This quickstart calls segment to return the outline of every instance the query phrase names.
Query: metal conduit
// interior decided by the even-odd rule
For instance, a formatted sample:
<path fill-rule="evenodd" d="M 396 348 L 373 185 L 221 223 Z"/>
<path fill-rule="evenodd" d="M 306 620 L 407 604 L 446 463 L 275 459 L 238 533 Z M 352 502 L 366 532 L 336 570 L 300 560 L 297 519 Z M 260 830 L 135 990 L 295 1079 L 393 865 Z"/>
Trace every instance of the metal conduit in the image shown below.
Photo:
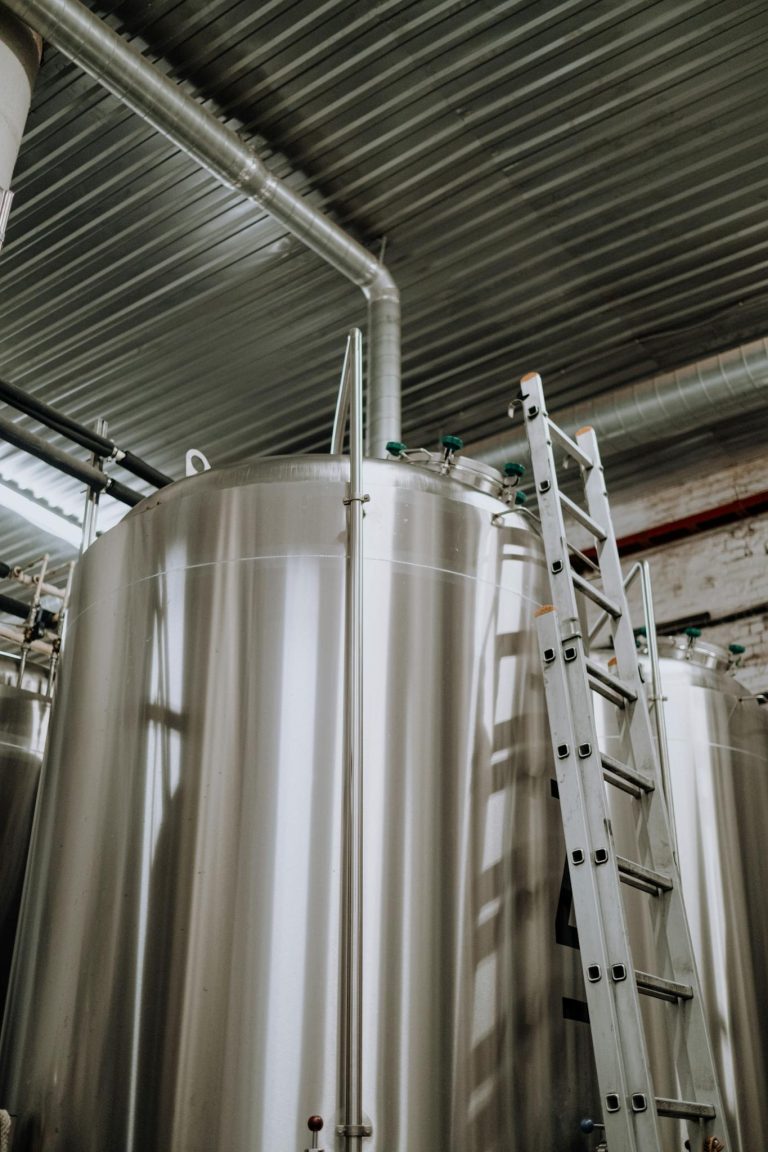
<path fill-rule="evenodd" d="M 143 500 L 144 496 L 111 479 L 103 472 L 94 466 L 80 461 L 34 434 L 21 429 L 11 421 L 0 417 L 0 438 L 52 466 L 75 479 L 81 481 L 94 491 L 103 492 L 130 506 L 135 506 Z"/>
<path fill-rule="evenodd" d="M 707 358 L 674 371 L 631 384 L 563 409 L 554 409 L 551 414 L 565 431 L 572 432 L 585 425 L 592 425 L 598 434 L 602 458 L 695 431 L 738 414 L 747 414 L 765 408 L 768 391 L 768 340 L 763 339 L 746 344 L 719 355 Z M 467 455 L 498 468 L 528 451 L 526 437 L 522 431 L 517 435 L 500 434 L 466 446 Z"/>
<path fill-rule="evenodd" d="M 172 484 L 174 479 L 159 471 L 131 452 L 120 449 L 116 443 L 59 412 L 10 383 L 0 379 L 0 398 L 41 423 L 99 456 L 107 458 L 113 457 L 124 468 L 138 477 L 159 488 Z"/>
<path fill-rule="evenodd" d="M 388 269 L 337 225 L 269 172 L 255 152 L 238 136 L 113 31 L 78 0 L 2 0 L 7 7 L 171 141 L 224 183 L 260 205 L 299 239 L 362 290 L 369 305 L 368 454 L 385 457 L 385 443 L 401 438 L 400 327 L 399 292 Z"/>

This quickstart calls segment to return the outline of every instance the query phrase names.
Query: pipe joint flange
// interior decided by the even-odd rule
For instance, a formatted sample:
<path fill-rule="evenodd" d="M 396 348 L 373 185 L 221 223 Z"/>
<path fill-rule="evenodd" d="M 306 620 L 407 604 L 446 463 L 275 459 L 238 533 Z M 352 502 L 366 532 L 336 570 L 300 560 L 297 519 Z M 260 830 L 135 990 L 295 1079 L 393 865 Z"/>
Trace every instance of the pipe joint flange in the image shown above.
<path fill-rule="evenodd" d="M 347 1125 L 338 1125 L 336 1131 L 339 1136 L 346 1138 L 352 1138 L 369 1137 L 373 1134 L 373 1129 L 371 1125 L 357 1125 L 347 1124 Z"/>

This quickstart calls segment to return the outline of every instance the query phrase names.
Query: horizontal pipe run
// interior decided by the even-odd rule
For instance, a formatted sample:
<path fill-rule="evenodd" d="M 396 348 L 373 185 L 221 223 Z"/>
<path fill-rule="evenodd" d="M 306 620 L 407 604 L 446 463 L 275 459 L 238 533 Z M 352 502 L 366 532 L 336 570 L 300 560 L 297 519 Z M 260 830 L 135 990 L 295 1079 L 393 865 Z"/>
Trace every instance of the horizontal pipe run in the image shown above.
<path fill-rule="evenodd" d="M 112 480 L 97 468 L 76 459 L 60 449 L 48 443 L 32 433 L 22 430 L 11 421 L 0 417 L 0 438 L 48 464 L 71 477 L 84 483 L 93 490 L 106 493 L 116 499 L 130 506 L 134 506 L 140 503 L 144 497 L 116 481 Z"/>
<path fill-rule="evenodd" d="M 17 617 L 22 620 L 26 620 L 29 615 L 30 609 L 30 605 L 17 600 L 4 594 L 0 594 L 0 612 Z M 57 624 L 56 614 L 48 610 L 42 609 L 40 618 L 42 625 L 47 629 L 55 629 Z"/>
<path fill-rule="evenodd" d="M 137 113 L 154 128 L 229 187 L 261 206 L 302 242 L 363 291 L 369 306 L 369 386 L 368 390 L 369 454 L 384 457 L 386 441 L 401 440 L 400 294 L 389 270 L 373 255 L 303 197 L 272 173 L 248 144 L 122 38 L 78 0 L 5 0 L 6 6 Z"/>
<path fill-rule="evenodd" d="M 9 626 L 0 624 L 0 639 L 5 639 L 18 646 L 51 657 L 54 648 L 50 642 L 43 640 L 37 640 L 27 641 L 23 632 Z"/>
<path fill-rule="evenodd" d="M 569 432 L 585 425 L 594 427 L 599 443 L 602 462 L 635 451 L 641 452 L 647 446 L 688 435 L 733 417 L 745 417 L 764 408 L 768 377 L 768 338 L 748 343 L 669 372 L 616 388 L 561 409 L 553 399 L 551 415 L 562 430 Z M 527 439 L 521 427 L 514 433 L 503 433 L 465 445 L 465 453 L 482 462 L 500 469 L 506 461 L 518 459 L 527 452 Z"/>
<path fill-rule="evenodd" d="M 0 379 L 0 398 L 54 431 L 67 437 L 96 455 L 107 458 L 114 456 L 123 468 L 158 488 L 165 487 L 173 482 L 172 478 L 155 469 L 131 452 L 122 450 L 112 441 L 59 412 L 11 383 Z"/>

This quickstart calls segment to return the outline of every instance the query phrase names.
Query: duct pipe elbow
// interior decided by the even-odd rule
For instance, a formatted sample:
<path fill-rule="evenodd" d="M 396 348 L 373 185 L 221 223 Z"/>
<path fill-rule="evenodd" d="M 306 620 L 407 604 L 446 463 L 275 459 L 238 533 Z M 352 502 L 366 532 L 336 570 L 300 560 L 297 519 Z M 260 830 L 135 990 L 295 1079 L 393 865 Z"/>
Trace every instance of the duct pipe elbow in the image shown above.
<path fill-rule="evenodd" d="M 367 436 L 367 455 L 382 458 L 386 456 L 386 444 L 391 441 L 400 441 L 402 434 L 401 411 L 402 401 L 401 378 L 401 321 L 399 292 L 391 274 L 385 266 L 378 262 L 375 277 L 364 289 L 369 308 L 369 372 Z"/>
<path fill-rule="evenodd" d="M 40 37 L 4 8 L 0 8 L 0 247 L 3 241 L 12 199 L 10 184 L 31 100 L 32 90 L 41 58 L 42 42 Z"/>

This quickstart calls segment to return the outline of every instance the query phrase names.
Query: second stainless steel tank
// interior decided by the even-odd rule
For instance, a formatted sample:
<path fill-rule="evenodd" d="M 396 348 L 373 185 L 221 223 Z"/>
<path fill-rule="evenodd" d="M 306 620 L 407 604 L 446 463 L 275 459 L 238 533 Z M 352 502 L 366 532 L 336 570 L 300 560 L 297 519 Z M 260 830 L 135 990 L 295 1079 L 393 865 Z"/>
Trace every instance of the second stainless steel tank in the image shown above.
<path fill-rule="evenodd" d="M 89 550 L 80 564 L 37 825 L 0 1064 L 0 1104 L 18 1115 L 14 1152 L 299 1152 L 309 1144 L 308 1116 L 324 1117 L 321 1147 L 379 1152 L 583 1152 L 578 1119 L 594 1110 L 592 1060 L 564 875 L 565 858 L 531 621 L 543 577 L 537 538 L 517 512 L 495 527 L 502 505 L 486 475 L 475 487 L 407 463 L 365 462 L 365 747 L 363 1100 L 373 1135 L 350 1143 L 338 1135 L 339 969 L 342 809 L 341 748 L 346 461 L 327 457 L 267 460 L 189 479 L 150 498 Z"/>
<path fill-rule="evenodd" d="M 50 700 L 46 694 L 46 673 L 29 666 L 22 688 L 18 687 L 17 662 L 0 656 L 0 1018 L 2 1018 L 17 922 L 35 800 L 49 717 Z"/>
<path fill-rule="evenodd" d="M 768 1122 L 768 859 L 764 832 L 768 823 L 768 710 L 760 705 L 729 671 L 729 655 L 722 648 L 686 637 L 659 638 L 661 682 L 668 735 L 670 790 L 682 885 L 716 1064 L 726 1105 L 732 1147 L 743 1152 L 764 1145 Z M 640 967 L 652 956 L 647 898 L 629 892 L 628 901 Z M 627 803 L 611 794 L 618 848 L 632 857 L 633 822 Z M 651 1055 L 660 1078 L 669 1077 L 670 1057 L 663 1040 L 663 1004 L 648 1007 L 657 1016 Z M 621 743 L 615 727 L 615 711 L 603 709 L 608 750 L 621 757 Z"/>

